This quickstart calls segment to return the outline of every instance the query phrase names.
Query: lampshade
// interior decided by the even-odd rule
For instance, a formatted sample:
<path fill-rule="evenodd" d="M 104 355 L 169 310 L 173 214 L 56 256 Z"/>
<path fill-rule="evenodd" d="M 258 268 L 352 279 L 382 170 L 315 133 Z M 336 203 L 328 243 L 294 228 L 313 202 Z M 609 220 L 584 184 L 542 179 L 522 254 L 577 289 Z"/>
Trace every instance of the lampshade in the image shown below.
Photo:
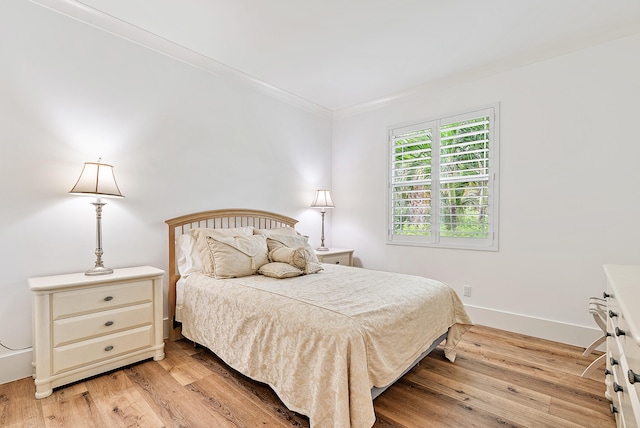
<path fill-rule="evenodd" d="M 92 195 L 116 197 L 124 197 L 121 193 L 117 185 L 112 165 L 101 163 L 100 160 L 97 162 L 86 162 L 79 178 L 69 193 L 83 195 Z"/>
<path fill-rule="evenodd" d="M 335 206 L 331 198 L 329 190 L 316 190 L 316 194 L 314 199 L 310 207 L 317 208 L 334 208 Z"/>

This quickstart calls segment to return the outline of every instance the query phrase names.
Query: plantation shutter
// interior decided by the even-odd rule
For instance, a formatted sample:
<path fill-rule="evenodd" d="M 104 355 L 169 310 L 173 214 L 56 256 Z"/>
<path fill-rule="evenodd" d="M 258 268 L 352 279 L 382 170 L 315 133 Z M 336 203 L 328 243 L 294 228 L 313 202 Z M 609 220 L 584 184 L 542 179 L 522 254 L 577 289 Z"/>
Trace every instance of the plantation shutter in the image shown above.
<path fill-rule="evenodd" d="M 439 233 L 441 237 L 451 237 L 481 239 L 487 239 L 489 232 L 489 166 L 490 130 L 491 119 L 490 115 L 473 116 L 466 118 L 458 117 L 443 121 L 440 125 L 440 210 Z"/>
<path fill-rule="evenodd" d="M 388 242 L 397 244 L 439 246 L 451 248 L 497 249 L 497 208 L 498 194 L 497 183 L 498 145 L 496 119 L 497 105 L 490 108 L 404 127 L 392 129 L 389 136 L 390 146 L 390 173 L 389 192 L 390 200 Z"/>
<path fill-rule="evenodd" d="M 431 215 L 432 211 L 431 202 L 432 162 L 432 128 L 425 124 L 423 126 L 399 129 L 391 135 L 392 165 L 392 187 L 391 191 L 392 219 L 392 234 L 411 236 L 431 236 Z"/>

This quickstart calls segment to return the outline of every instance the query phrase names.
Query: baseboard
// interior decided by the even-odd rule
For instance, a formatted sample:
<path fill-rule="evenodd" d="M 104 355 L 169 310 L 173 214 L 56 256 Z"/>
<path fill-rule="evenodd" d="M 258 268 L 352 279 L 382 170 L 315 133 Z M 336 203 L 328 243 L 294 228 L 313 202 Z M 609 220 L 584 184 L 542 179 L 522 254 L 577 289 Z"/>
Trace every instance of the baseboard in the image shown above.
<path fill-rule="evenodd" d="M 593 328 L 539 318 L 512 313 L 469 305 L 464 305 L 467 312 L 475 324 L 486 326 L 568 344 L 585 348 L 589 346 L 595 340 L 602 336 L 602 331 L 598 328 Z M 604 344 L 599 350 L 604 351 Z"/>
<path fill-rule="evenodd" d="M 0 371 L 0 384 L 6 383 L 32 376 L 33 372 L 32 359 L 32 349 L 17 351 L 14 353 L 7 355 L 0 356 L 0 367 L 3 367 Z"/>

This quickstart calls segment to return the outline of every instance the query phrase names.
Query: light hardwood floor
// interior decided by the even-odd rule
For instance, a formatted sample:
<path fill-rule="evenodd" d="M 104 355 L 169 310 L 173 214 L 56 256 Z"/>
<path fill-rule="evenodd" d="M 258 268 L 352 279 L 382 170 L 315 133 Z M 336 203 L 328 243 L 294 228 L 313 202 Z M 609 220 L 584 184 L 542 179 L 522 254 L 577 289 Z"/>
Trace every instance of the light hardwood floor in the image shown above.
<path fill-rule="evenodd" d="M 440 347 L 375 401 L 377 427 L 615 427 L 615 422 L 609 411 L 609 403 L 604 397 L 604 375 L 602 369 L 587 380 L 579 376 L 595 356 L 581 357 L 583 349 L 476 325 L 462 337 L 455 363 L 447 362 Z M 31 377 L 0 386 L 0 426 L 5 427 L 258 427 L 307 427 L 308 419 L 285 408 L 270 389 L 235 372 L 207 350 L 193 347 L 187 340 L 166 343 L 166 358 L 160 362 L 149 361 L 56 390 L 52 396 L 39 400 L 33 399 L 34 387 Z"/>

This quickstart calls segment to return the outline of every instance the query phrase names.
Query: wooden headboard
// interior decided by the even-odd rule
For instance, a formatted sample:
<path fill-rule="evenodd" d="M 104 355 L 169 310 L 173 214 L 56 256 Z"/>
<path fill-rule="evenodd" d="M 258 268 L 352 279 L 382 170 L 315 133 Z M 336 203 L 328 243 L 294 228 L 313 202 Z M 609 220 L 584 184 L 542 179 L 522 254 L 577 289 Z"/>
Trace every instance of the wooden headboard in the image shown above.
<path fill-rule="evenodd" d="M 169 340 L 176 340 L 181 338 L 181 325 L 175 322 L 176 284 L 180 276 L 177 270 L 175 242 L 177 238 L 195 228 L 230 228 L 250 226 L 260 229 L 269 229 L 287 226 L 294 227 L 298 221 L 286 216 L 265 211 L 246 209 L 221 209 L 188 214 L 165 221 L 169 230 L 169 287 L 168 291 L 170 328 L 169 335 Z"/>

